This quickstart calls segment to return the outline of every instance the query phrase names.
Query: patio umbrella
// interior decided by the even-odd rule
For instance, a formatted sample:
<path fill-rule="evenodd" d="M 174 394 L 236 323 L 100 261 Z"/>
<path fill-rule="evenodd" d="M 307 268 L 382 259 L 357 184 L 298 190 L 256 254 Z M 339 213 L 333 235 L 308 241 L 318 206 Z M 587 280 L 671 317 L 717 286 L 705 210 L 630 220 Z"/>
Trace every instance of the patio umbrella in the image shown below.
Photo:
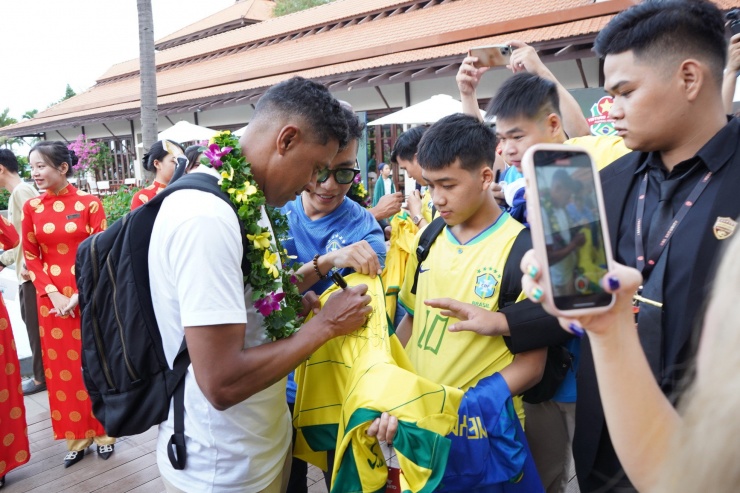
<path fill-rule="evenodd" d="M 462 112 L 462 103 L 447 94 L 434 95 L 429 99 L 416 104 L 368 123 L 368 125 L 401 124 L 418 124 L 433 123 L 446 116 L 453 114 Z M 484 115 L 483 110 L 480 115 Z"/>
<path fill-rule="evenodd" d="M 186 142 L 207 140 L 217 133 L 217 131 L 209 128 L 193 124 L 186 121 L 178 121 L 175 125 L 159 133 L 158 140 L 168 139 L 179 143 Z"/>
<path fill-rule="evenodd" d="M 232 136 L 233 135 L 237 137 L 241 137 L 246 129 L 247 127 L 247 125 L 244 126 L 232 132 Z"/>

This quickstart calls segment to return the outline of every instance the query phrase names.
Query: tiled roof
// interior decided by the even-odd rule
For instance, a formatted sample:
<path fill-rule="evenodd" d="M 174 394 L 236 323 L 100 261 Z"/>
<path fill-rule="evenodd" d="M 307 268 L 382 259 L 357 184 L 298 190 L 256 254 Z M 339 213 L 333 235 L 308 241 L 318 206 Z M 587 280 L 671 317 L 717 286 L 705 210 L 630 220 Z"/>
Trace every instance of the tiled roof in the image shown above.
<path fill-rule="evenodd" d="M 190 105 L 219 104 L 228 98 L 253 101 L 266 87 L 297 74 L 317 80 L 330 86 L 351 79 L 353 86 L 378 83 L 368 79 L 395 70 L 393 82 L 410 79 L 410 74 L 398 73 L 408 69 L 413 71 L 414 80 L 433 77 L 444 64 L 459 63 L 462 54 L 473 44 L 494 44 L 513 38 L 541 46 L 553 43 L 559 47 L 588 44 L 613 14 L 631 5 L 632 0 L 615 0 L 595 3 L 591 0 L 420 0 L 427 8 L 408 9 L 414 0 L 340 0 L 332 3 L 169 49 L 158 54 L 158 63 L 162 66 L 164 60 L 177 60 L 239 44 L 254 39 L 363 14 L 371 3 L 375 12 L 388 8 L 405 9 L 399 15 L 383 16 L 364 22 L 318 32 L 294 39 L 159 70 L 157 74 L 158 103 L 163 114 L 182 111 Z M 52 123 L 73 122 L 78 123 L 100 118 L 137 118 L 140 92 L 138 73 L 128 77 L 101 82 L 87 91 L 45 110 L 35 118 L 0 130 L 0 134 L 12 135 L 49 128 Z M 126 62 L 110 69 L 107 75 L 127 73 Z M 718 0 L 719 7 L 726 9 L 738 4 L 740 0 Z M 138 70 L 138 60 L 131 65 Z M 417 72 L 425 67 L 426 73 Z"/>
<path fill-rule="evenodd" d="M 415 2 L 408 0 L 336 0 L 328 4 L 287 15 L 271 19 L 236 30 L 207 38 L 180 46 L 158 53 L 156 59 L 157 65 L 204 54 L 254 41 L 262 40 L 288 33 L 317 26 L 398 5 L 410 4 Z M 132 72 L 137 72 L 139 68 L 138 58 L 112 66 L 100 79 L 105 79 Z"/>
<path fill-rule="evenodd" d="M 585 20 L 478 39 L 420 49 L 388 54 L 370 58 L 338 63 L 319 67 L 239 81 L 231 83 L 179 92 L 159 97 L 157 102 L 161 107 L 206 99 L 240 94 L 248 91 L 264 89 L 294 75 L 301 75 L 308 78 L 321 80 L 342 77 L 346 74 L 359 74 L 365 71 L 381 68 L 403 66 L 410 63 L 439 59 L 449 59 L 458 63 L 471 44 L 497 44 L 513 38 L 533 44 L 559 39 L 596 34 L 613 16 L 603 16 Z M 139 108 L 138 94 L 139 82 L 137 78 L 95 88 L 76 97 L 87 96 L 91 99 L 110 102 L 114 96 L 126 92 L 136 99 L 126 102 L 120 102 L 82 109 L 51 112 L 55 107 L 39 115 L 32 121 L 22 122 L 13 128 L 33 122 L 34 126 L 44 126 L 50 122 L 85 119 L 93 115 L 105 114 L 115 118 L 116 113 L 121 118 L 138 118 Z M 160 82 L 165 74 L 175 85 L 179 77 L 178 71 L 190 71 L 193 67 L 184 67 L 161 73 L 158 78 L 158 88 L 162 86 Z M 209 62 L 216 65 L 225 61 L 220 59 Z M 209 69 L 201 66 L 200 69 L 209 74 Z"/>
<path fill-rule="evenodd" d="M 455 2 L 385 19 L 305 37 L 299 40 L 271 45 L 244 52 L 157 72 L 157 92 L 160 97 L 186 91 L 243 81 L 357 60 L 367 68 L 377 66 L 373 58 L 390 53 L 430 47 L 446 42 L 483 37 L 488 32 L 513 32 L 494 27 L 511 19 L 517 20 L 517 14 L 523 10 L 539 12 L 576 6 L 590 0 L 513 0 L 495 3 L 501 8 L 492 10 L 490 0 L 459 0 Z M 117 82 L 100 85 L 44 111 L 44 116 L 83 110 L 102 103 L 113 104 L 139 99 L 139 82 L 137 77 Z"/>
<path fill-rule="evenodd" d="M 266 20 L 272 17 L 272 10 L 275 4 L 269 0 L 239 0 L 235 4 L 228 7 L 199 21 L 189 25 L 179 30 L 160 39 L 156 40 L 155 45 L 158 49 L 166 48 L 173 43 L 178 43 L 193 36 L 207 34 L 218 29 L 222 26 L 234 24 L 243 26 L 242 21 L 249 24 Z"/>

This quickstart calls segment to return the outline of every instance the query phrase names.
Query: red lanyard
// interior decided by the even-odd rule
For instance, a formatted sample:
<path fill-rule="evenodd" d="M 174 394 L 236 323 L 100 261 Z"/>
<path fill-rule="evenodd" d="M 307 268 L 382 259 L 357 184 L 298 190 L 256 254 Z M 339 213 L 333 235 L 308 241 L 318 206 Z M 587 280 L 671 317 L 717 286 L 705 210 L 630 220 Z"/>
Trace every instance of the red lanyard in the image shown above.
<path fill-rule="evenodd" d="M 662 253 L 665 247 L 680 223 L 697 200 L 701 194 L 706 188 L 712 176 L 712 171 L 707 172 L 699 182 L 694 187 L 689 196 L 675 215 L 670 225 L 658 243 L 653 237 L 649 239 L 653 246 L 652 248 L 648 248 L 649 254 L 646 260 L 643 239 L 643 229 L 645 206 L 645 197 L 647 192 L 648 180 L 648 172 L 646 171 L 643 176 L 638 195 L 635 238 L 636 268 L 645 274 L 646 266 L 648 272 L 652 269 Z"/>

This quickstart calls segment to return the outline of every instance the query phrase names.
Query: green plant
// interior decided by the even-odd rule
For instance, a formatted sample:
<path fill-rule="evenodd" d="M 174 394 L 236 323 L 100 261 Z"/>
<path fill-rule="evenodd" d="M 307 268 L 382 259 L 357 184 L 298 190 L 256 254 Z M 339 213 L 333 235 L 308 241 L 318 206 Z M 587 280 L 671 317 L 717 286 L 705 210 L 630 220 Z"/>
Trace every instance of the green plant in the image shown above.
<path fill-rule="evenodd" d="M 116 192 L 112 194 L 104 196 L 102 199 L 103 207 L 106 213 L 108 225 L 110 225 L 130 211 L 131 202 L 134 194 L 140 190 L 140 188 L 134 188 L 122 187 Z"/>
<path fill-rule="evenodd" d="M 313 7 L 328 3 L 332 0 L 276 0 L 273 10 L 273 16 L 277 17 L 300 11 Z"/>
<path fill-rule="evenodd" d="M 0 210 L 7 210 L 10 196 L 10 192 L 4 189 L 0 189 Z"/>
<path fill-rule="evenodd" d="M 19 167 L 19 173 L 20 177 L 24 180 L 30 180 L 31 176 L 31 171 L 27 156 L 23 155 L 16 155 Z"/>

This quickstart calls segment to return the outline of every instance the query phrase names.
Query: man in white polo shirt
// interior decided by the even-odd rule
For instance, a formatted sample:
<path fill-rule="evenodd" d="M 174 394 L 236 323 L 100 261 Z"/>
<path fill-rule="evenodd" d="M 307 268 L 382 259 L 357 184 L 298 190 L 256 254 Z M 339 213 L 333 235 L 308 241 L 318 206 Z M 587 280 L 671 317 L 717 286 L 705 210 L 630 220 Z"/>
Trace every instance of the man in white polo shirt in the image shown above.
<path fill-rule="evenodd" d="M 157 450 L 159 470 L 168 492 L 281 492 L 290 465 L 291 422 L 285 398 L 285 376 L 327 340 L 359 328 L 371 311 L 365 285 L 338 292 L 300 331 L 288 338 L 267 344 L 261 317 L 253 305 L 250 285 L 244 286 L 241 267 L 243 251 L 238 220 L 228 203 L 209 193 L 195 190 L 178 190 L 164 200 L 153 228 L 149 252 L 149 265 L 152 296 L 168 362 L 172 364 L 184 334 L 192 362 L 185 379 L 185 428 L 187 464 L 184 470 L 175 470 L 168 461 L 167 442 L 173 431 L 173 413 L 161 424 Z M 347 144 L 347 128 L 340 105 L 323 86 L 301 78 L 294 78 L 270 88 L 258 102 L 253 119 L 241 138 L 242 152 L 252 166 L 252 172 L 269 205 L 280 206 L 295 198 L 315 176 L 317 171 L 328 166 L 340 147 Z M 193 173 L 216 173 L 210 167 L 200 166 Z M 263 210 L 262 226 L 269 227 Z"/>

